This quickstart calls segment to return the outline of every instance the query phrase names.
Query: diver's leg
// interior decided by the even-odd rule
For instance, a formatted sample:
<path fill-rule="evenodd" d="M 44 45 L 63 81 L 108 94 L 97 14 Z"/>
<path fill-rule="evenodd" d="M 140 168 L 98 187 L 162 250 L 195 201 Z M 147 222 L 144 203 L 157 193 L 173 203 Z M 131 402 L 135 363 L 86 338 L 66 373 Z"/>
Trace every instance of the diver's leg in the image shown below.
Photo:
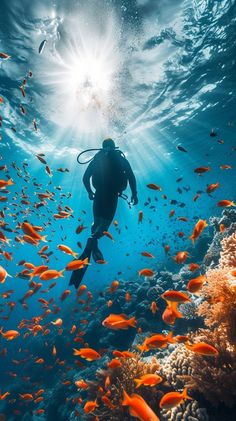
<path fill-rule="evenodd" d="M 114 217 L 116 211 L 118 199 L 118 195 L 116 194 L 109 194 L 109 196 L 107 195 L 100 198 L 100 203 L 99 214 L 102 214 L 102 217 L 99 218 L 99 224 L 94 231 L 93 236 L 96 240 L 93 248 L 92 255 L 95 262 L 99 260 L 104 260 L 101 252 L 98 247 L 98 239 L 99 239 L 104 235 L 104 231 L 107 231 Z"/>

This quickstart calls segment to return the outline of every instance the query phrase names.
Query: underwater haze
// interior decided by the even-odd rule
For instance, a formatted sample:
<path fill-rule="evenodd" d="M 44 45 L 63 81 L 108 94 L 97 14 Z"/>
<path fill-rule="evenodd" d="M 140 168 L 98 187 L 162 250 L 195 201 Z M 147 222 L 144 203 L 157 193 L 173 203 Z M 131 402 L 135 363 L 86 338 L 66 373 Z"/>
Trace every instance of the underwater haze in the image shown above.
<path fill-rule="evenodd" d="M 236 189 L 236 0 L 1 0 L 0 7 L 0 351 L 1 370 L 0 391 L 0 420 L 47 421 L 59 420 L 118 421 L 141 420 L 232 421 L 236 415 L 236 327 Z M 104 258 L 97 261 L 82 253 L 90 236 L 93 219 L 93 201 L 89 199 L 83 180 L 83 174 L 105 139 L 112 139 L 128 160 L 136 179 L 138 204 L 134 204 L 132 186 L 128 185 L 119 199 L 116 214 L 97 242 Z M 73 270 L 67 266 L 75 260 L 81 261 L 76 265 L 81 282 L 77 289 L 69 283 Z"/>

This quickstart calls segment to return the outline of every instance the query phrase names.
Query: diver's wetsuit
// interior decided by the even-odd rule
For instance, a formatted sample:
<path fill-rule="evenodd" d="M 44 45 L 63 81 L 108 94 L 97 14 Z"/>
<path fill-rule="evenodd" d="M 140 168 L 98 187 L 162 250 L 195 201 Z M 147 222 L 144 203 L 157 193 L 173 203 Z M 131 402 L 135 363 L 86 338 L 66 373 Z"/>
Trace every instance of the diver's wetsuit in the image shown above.
<path fill-rule="evenodd" d="M 103 151 L 100 151 L 91 162 L 85 172 L 83 179 L 84 184 L 87 191 L 90 196 L 93 194 L 90 183 L 90 179 L 92 176 L 92 183 L 94 188 L 96 189 L 94 197 L 93 209 L 94 221 L 91 230 L 93 237 L 100 239 L 103 235 L 103 231 L 107 231 L 114 217 L 116 211 L 118 200 L 118 195 L 127 187 L 127 181 L 125 188 L 121 189 L 119 188 L 122 181 L 119 179 L 123 177 L 120 171 L 117 171 L 117 167 L 122 168 L 123 173 L 125 173 L 125 178 L 129 183 L 133 197 L 137 195 L 136 186 L 136 180 L 130 165 L 124 156 L 122 156 L 120 152 L 115 150 L 107 153 Z"/>

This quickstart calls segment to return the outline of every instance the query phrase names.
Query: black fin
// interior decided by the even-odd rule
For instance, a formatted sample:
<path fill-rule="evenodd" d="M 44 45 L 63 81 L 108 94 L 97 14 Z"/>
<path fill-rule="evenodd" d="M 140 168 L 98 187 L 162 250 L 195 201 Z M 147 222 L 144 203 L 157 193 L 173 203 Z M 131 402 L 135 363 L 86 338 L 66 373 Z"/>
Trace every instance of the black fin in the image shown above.
<path fill-rule="evenodd" d="M 82 269 L 78 269 L 73 271 L 70 278 L 69 285 L 74 285 L 76 289 L 78 288 L 88 268 L 88 265 L 85 265 Z M 92 251 L 94 243 L 94 240 L 91 236 L 87 241 L 86 247 L 85 248 L 81 255 L 80 255 L 78 259 L 81 260 L 85 260 L 83 259 L 88 258 L 88 263 L 89 263 L 91 256 Z"/>

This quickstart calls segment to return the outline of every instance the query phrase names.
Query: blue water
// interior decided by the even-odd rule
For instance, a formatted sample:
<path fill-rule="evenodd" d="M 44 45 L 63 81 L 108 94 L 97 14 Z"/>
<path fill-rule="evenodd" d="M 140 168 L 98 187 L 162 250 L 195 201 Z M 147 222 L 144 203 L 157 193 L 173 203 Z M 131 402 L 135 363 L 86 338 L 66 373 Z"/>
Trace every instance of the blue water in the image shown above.
<path fill-rule="evenodd" d="M 177 272 L 173 257 L 179 250 L 188 250 L 199 262 L 204 255 L 197 256 L 189 238 L 197 220 L 221 215 L 222 209 L 216 205 L 222 199 L 235 200 L 236 175 L 235 170 L 235 111 L 236 39 L 235 34 L 236 2 L 232 0 L 212 1 L 169 0 L 155 1 L 147 0 L 75 1 L 71 0 L 37 1 L 2 0 L 0 6 L 0 51 L 12 56 L 7 60 L 0 59 L 1 96 L 4 101 L 0 106 L 2 121 L 0 146 L 1 154 L 0 165 L 7 165 L 8 171 L 1 171 L 0 178 L 5 180 L 8 173 L 15 183 L 10 187 L 6 202 L 1 204 L 8 227 L 22 235 L 21 230 L 15 227 L 26 218 L 34 225 L 44 225 L 50 252 L 50 268 L 61 270 L 72 259 L 56 249 L 61 242 L 78 252 L 77 241 L 85 245 L 92 221 L 92 208 L 81 179 L 86 166 L 78 165 L 76 159 L 78 153 L 87 148 L 99 148 L 104 137 L 112 137 L 129 160 L 137 180 L 139 204 L 131 207 L 120 198 L 115 218 L 119 223 L 120 234 L 112 224 L 109 230 L 115 239 L 114 243 L 106 237 L 100 241 L 107 265 L 91 264 L 83 281 L 92 293 L 103 291 L 115 279 L 123 279 L 128 282 L 137 278 L 137 271 L 148 265 L 155 271 L 165 267 Z M 42 264 L 37 248 L 28 244 L 20 245 L 14 240 L 16 233 L 3 231 L 6 236 L 11 239 L 10 246 L 2 244 L 1 249 L 12 253 L 13 260 L 9 263 L 1 253 L 0 262 L 11 276 L 0 287 L 1 293 L 9 289 L 15 290 L 10 300 L 17 302 L 9 320 L 1 320 L 0 324 L 5 330 L 16 328 L 22 318 L 28 319 L 40 313 L 39 296 L 54 297 L 57 304 L 67 310 L 74 302 L 74 291 L 61 305 L 59 298 L 68 285 L 69 276 L 67 272 L 57 280 L 57 285 L 47 294 L 37 294 L 28 300 L 29 309 L 25 310 L 17 301 L 28 291 L 28 281 L 15 276 L 23 267 L 16 264 L 23 259 L 36 265 Z M 73 217 L 57 221 L 53 216 L 59 204 L 73 208 Z M 48 190 L 54 193 L 53 201 L 47 200 L 46 205 L 37 211 L 34 205 L 38 200 L 36 194 Z M 45 153 L 44 157 L 53 173 L 50 178 L 35 154 Z M 211 170 L 201 176 L 194 173 L 194 168 L 210 165 Z M 208 184 L 220 182 L 220 187 L 210 195 L 205 192 Z M 141 256 L 141 251 L 149 251 L 157 257 L 151 263 Z M 34 74 L 27 79 L 24 98 L 19 88 L 30 70 Z M 149 182 L 161 186 L 161 192 L 147 189 Z M 74 231 L 82 222 L 87 227 L 79 236 Z M 21 204 L 23 190 L 31 204 Z M 143 223 L 138 225 L 138 214 L 141 209 L 144 214 Z M 167 257 L 162 247 L 166 244 L 170 245 L 170 253 Z M 1 317 L 9 313 L 3 300 Z M 47 39 L 43 51 L 39 54 L 39 44 Z M 14 352 L 14 341 L 8 344 L 10 355 Z M 232 169 L 221 171 L 220 165 L 231 165 Z M 70 172 L 61 173 L 56 170 L 61 167 L 68 168 Z M 170 219 L 168 214 L 173 208 L 176 214 Z M 182 239 L 177 236 L 180 230 L 186 234 Z M 187 152 L 178 151 L 177 145 L 184 147 Z M 197 201 L 192 201 L 197 192 L 201 192 Z M 26 115 L 21 114 L 20 105 L 26 109 Z M 177 217 L 186 217 L 188 222 L 179 221 Z M 12 168 L 12 162 L 16 163 L 19 170 Z M 37 124 L 37 132 L 33 126 L 33 118 Z M 18 338 L 18 345 L 25 342 Z M 213 129 L 215 137 L 209 136 Z M 42 183 L 38 188 L 34 183 Z"/>

